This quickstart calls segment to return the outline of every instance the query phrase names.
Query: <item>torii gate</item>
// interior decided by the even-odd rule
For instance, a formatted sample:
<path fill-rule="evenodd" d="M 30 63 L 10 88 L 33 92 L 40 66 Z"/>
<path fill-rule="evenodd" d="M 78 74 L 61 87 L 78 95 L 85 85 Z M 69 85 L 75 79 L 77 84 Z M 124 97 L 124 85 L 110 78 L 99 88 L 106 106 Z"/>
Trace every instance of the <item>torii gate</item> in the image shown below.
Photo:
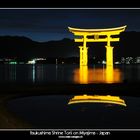
<path fill-rule="evenodd" d="M 111 46 L 111 42 L 119 41 L 119 38 L 115 38 L 115 36 L 113 39 L 113 35 L 118 35 L 125 30 L 126 26 L 127 25 L 119 27 L 114 28 L 100 29 L 83 29 L 68 27 L 70 32 L 71 32 L 75 35 L 78 36 L 82 36 L 82 38 L 77 38 L 76 37 L 75 42 L 83 42 L 83 46 L 79 46 L 80 50 L 80 65 L 83 66 L 87 66 L 88 62 L 88 47 L 86 45 L 87 42 L 107 42 L 106 49 L 106 66 L 113 66 L 113 48 L 115 48 Z M 94 38 L 87 38 L 90 36 L 94 36 Z"/>

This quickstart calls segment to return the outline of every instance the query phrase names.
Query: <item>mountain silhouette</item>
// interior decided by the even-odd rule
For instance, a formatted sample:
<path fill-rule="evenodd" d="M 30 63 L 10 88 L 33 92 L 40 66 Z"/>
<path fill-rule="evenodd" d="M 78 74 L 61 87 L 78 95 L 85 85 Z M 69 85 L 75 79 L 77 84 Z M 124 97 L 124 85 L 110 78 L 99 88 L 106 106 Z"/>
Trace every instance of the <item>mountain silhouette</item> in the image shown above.
<path fill-rule="evenodd" d="M 79 50 L 78 46 L 83 44 L 74 42 L 74 40 L 72 39 L 65 38 L 61 40 L 56 41 L 40 42 L 34 41 L 29 38 L 22 36 L 0 36 L 0 57 L 3 58 L 11 57 L 14 58 L 26 58 L 43 57 L 47 58 L 48 57 L 64 57 L 62 58 L 68 57 L 72 57 L 74 56 L 79 57 Z M 140 37 L 140 32 L 124 32 L 120 34 L 120 40 L 119 42 L 111 43 L 112 46 L 114 46 L 114 54 L 115 58 L 131 56 L 135 57 L 136 56 L 140 56 L 140 47 L 139 43 Z M 98 57 L 104 59 L 105 59 L 106 51 L 106 42 L 102 43 L 87 43 L 88 48 L 89 47 L 88 51 L 89 57 Z"/>

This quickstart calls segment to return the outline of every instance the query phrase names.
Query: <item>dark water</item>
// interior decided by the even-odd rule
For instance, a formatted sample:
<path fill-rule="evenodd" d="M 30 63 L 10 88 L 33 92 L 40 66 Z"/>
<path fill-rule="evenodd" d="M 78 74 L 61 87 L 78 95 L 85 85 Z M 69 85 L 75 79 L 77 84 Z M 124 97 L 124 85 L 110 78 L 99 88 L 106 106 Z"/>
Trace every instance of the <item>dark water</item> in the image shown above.
<path fill-rule="evenodd" d="M 42 96 L 26 97 L 9 101 L 7 105 L 9 110 L 13 112 L 19 117 L 31 124 L 34 128 L 88 128 L 92 128 L 96 129 L 105 128 L 103 129 L 116 128 L 118 129 L 123 128 L 123 129 L 130 128 L 128 129 L 135 128 L 140 128 L 140 98 L 130 97 L 119 97 L 124 100 L 126 106 L 118 105 L 119 104 L 103 103 L 81 103 L 67 105 L 72 97 L 74 96 L 68 96 L 63 95 L 57 96 L 53 95 L 53 96 L 49 95 L 51 96 Z"/>
<path fill-rule="evenodd" d="M 47 96 L 36 96 L 24 97 L 10 100 L 4 105 L 10 113 L 21 119 L 21 121 L 26 122 L 30 126 L 26 128 L 34 128 L 96 128 L 94 129 L 103 128 L 119 128 L 117 129 L 124 128 L 140 128 L 140 97 L 135 97 L 125 96 L 119 97 L 125 101 L 126 106 L 116 104 L 108 103 L 86 103 L 74 104 L 68 105 L 69 101 L 74 97 L 71 95 L 52 95 L 48 93 Z M 103 65 L 99 66 L 80 67 L 80 69 L 78 65 L 0 65 L 0 83 L 56 83 L 64 82 L 67 83 L 82 83 L 86 84 L 91 83 L 120 83 L 124 81 L 129 81 L 131 82 L 140 81 L 140 65 L 124 65 L 126 66 L 118 65 L 113 68 L 106 68 Z M 21 128 L 23 128 L 21 124 L 15 119 L 11 120 L 11 116 L 5 110 L 3 106 L 1 108 L 0 115 L 1 119 L 4 119 L 0 123 L 3 123 L 3 126 L 0 125 L 1 129 L 7 122 L 7 128 L 12 128 L 16 128 L 15 123 Z M 114 93 L 106 93 L 112 95 Z"/>
<path fill-rule="evenodd" d="M 114 69 L 109 69 L 107 70 L 104 65 L 98 66 L 94 65 L 87 67 L 80 67 L 80 69 L 78 65 L 48 65 L 40 64 L 34 65 L 24 64 L 22 65 L 0 65 L 0 83 L 12 82 L 13 83 L 48 83 L 59 82 L 78 83 L 86 83 L 84 84 L 93 83 L 119 83 L 125 80 L 130 81 L 140 81 L 140 65 L 132 65 L 118 66 L 120 65 L 114 66 Z"/>

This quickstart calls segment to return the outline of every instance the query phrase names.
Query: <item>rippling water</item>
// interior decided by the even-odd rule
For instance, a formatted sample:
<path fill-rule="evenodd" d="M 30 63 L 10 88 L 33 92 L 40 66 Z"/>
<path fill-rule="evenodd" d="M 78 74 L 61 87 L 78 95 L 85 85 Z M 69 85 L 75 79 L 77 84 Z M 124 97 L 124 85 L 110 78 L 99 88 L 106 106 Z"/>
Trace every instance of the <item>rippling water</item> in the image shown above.
<path fill-rule="evenodd" d="M 77 65 L 46 65 L 42 64 L 32 65 L 22 64 L 24 65 L 0 65 L 0 82 L 3 83 L 10 82 L 21 83 L 19 82 L 28 83 L 26 82 L 34 83 L 38 83 L 59 82 L 78 83 L 86 83 L 84 84 L 93 83 L 120 83 L 125 80 L 126 81 L 140 81 L 140 72 L 139 74 L 140 69 L 140 65 L 130 65 L 120 66 L 118 65 L 113 68 L 107 68 L 103 65 L 100 66 L 94 65 L 80 67 Z"/>
<path fill-rule="evenodd" d="M 103 128 L 140 128 L 140 98 L 136 97 L 124 96 L 118 97 L 117 101 L 111 101 L 117 98 L 108 98 L 110 99 L 105 98 L 93 100 L 94 93 L 93 91 L 93 95 L 85 100 L 86 94 L 88 93 L 85 93 L 84 97 L 80 99 L 79 97 L 74 98 L 74 96 L 70 95 L 58 95 L 46 93 L 46 96 L 35 96 L 23 97 L 6 101 L 4 107 L 1 103 L 0 105 L 1 110 L 0 113 L 1 120 L 0 125 L 1 128 L 24 128 L 32 128 L 30 127 L 37 128 L 96 128 L 94 129 Z M 106 68 L 104 65 L 93 65 L 80 67 L 77 65 L 44 65 L 38 64 L 36 65 L 0 65 L 0 83 L 62 83 L 76 83 L 80 84 L 99 83 L 120 83 L 124 81 L 140 81 L 140 65 L 117 65 L 113 67 L 115 68 L 109 67 Z M 113 93 L 108 93 L 103 95 L 109 95 L 113 96 Z M 73 103 L 72 99 L 76 99 Z M 84 94 L 83 92 L 80 94 Z M 102 93 L 98 94 L 102 95 Z"/>

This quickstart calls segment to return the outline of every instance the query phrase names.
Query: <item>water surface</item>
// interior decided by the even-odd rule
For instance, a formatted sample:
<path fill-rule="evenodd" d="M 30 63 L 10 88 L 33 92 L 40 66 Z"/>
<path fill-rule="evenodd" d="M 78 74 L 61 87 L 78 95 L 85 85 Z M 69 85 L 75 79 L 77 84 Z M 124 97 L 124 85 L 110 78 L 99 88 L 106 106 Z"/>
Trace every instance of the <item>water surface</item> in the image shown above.
<path fill-rule="evenodd" d="M 9 83 L 7 82 L 16 83 L 61 83 L 59 82 L 66 83 L 78 83 L 82 84 L 95 83 L 120 83 L 124 81 L 129 81 L 131 82 L 140 81 L 140 72 L 139 74 L 140 69 L 140 65 L 115 65 L 113 69 L 111 68 L 105 68 L 105 65 L 93 65 L 81 67 L 78 66 L 80 65 L 69 65 L 61 64 L 63 65 L 40 64 L 32 65 L 26 64 L 20 65 L 0 65 L 0 83 Z"/>
<path fill-rule="evenodd" d="M 124 100 L 126 104 L 126 106 L 118 105 L 119 104 L 103 103 L 81 103 L 68 105 L 69 101 L 75 96 L 62 95 L 58 96 L 53 95 L 49 95 L 47 96 L 34 96 L 15 99 L 12 100 L 7 103 L 7 107 L 10 111 L 10 112 L 14 113 L 25 121 L 29 123 L 35 128 L 91 128 L 98 129 L 102 128 L 106 129 L 113 128 L 119 128 L 117 129 L 124 128 L 122 129 L 130 128 L 128 129 L 135 128 L 140 128 L 140 98 L 132 97 L 125 97 L 123 96 L 119 98 Z"/>

